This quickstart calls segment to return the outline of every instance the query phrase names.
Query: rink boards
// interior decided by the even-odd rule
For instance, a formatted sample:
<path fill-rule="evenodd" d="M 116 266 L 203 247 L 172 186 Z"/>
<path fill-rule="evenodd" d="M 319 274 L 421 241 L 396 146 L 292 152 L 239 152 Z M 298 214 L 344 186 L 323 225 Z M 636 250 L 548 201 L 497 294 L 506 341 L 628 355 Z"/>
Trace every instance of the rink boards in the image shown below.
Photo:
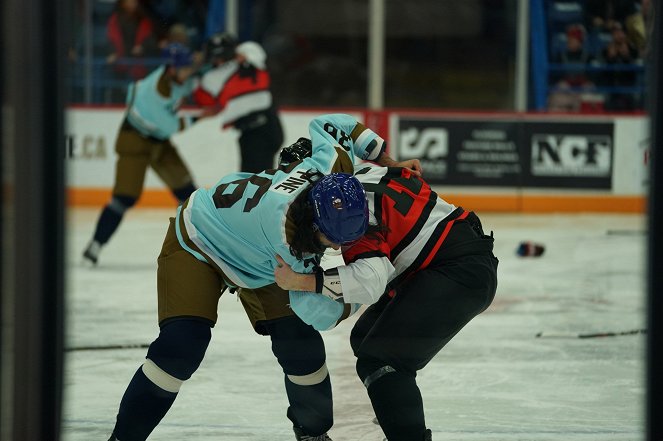
<path fill-rule="evenodd" d="M 645 211 L 648 179 L 649 131 L 648 118 L 644 115 L 551 115 L 512 113 L 470 113 L 450 112 L 341 110 L 335 109 L 281 109 L 286 145 L 307 134 L 308 123 L 313 117 L 326 113 L 349 113 L 388 139 L 389 153 L 397 159 L 419 158 L 422 162 L 426 178 L 450 202 L 474 207 L 477 211 L 518 212 L 619 212 L 641 213 Z M 125 111 L 123 107 L 72 107 L 67 110 L 67 137 L 65 148 L 67 171 L 68 203 L 73 206 L 99 206 L 108 200 L 114 179 L 115 163 L 114 142 Z M 201 121 L 186 131 L 175 135 L 173 139 L 199 186 L 211 186 L 228 170 L 239 170 L 238 133 L 234 130 L 221 130 L 219 118 Z M 157 177 L 149 170 L 139 206 L 171 207 L 175 202 Z"/>

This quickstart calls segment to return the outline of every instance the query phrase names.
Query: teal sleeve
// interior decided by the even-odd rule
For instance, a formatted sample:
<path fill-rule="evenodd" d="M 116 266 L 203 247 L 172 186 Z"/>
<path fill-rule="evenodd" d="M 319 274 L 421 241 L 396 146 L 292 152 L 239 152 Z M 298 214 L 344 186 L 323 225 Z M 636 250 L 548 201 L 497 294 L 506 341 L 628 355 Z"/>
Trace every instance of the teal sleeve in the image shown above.
<path fill-rule="evenodd" d="M 317 330 L 321 331 L 333 329 L 341 316 L 344 309 L 343 304 L 322 295 L 310 292 L 296 291 L 290 291 L 289 295 L 291 308 L 304 322 L 312 326 Z"/>
<path fill-rule="evenodd" d="M 351 156 L 364 160 L 375 160 L 383 150 L 385 146 L 384 140 L 377 134 L 370 129 L 359 123 L 354 117 L 344 114 L 326 114 L 313 119 L 309 125 L 309 132 L 311 136 L 313 153 L 320 149 L 325 148 L 325 145 L 331 142 L 340 146 Z"/>
<path fill-rule="evenodd" d="M 319 294 L 301 291 L 289 291 L 290 302 L 290 306 L 295 313 L 299 317 L 306 323 L 320 331 L 330 330 L 334 328 L 343 314 L 344 308 L 344 304 Z M 356 303 L 351 303 L 350 317 L 360 309 L 361 305 Z"/>

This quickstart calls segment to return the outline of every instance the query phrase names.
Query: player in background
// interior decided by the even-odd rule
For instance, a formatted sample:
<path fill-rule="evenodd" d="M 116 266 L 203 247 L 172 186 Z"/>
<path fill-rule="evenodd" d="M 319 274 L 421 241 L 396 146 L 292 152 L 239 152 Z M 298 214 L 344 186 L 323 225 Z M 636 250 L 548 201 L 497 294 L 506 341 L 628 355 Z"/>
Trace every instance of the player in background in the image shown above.
<path fill-rule="evenodd" d="M 226 33 L 218 33 L 211 36 L 206 43 L 206 57 L 213 67 L 203 75 L 199 85 L 195 90 L 193 96 L 196 103 L 203 108 L 203 115 L 214 115 L 221 112 L 223 129 L 233 127 L 240 132 L 239 141 L 241 161 L 240 171 L 255 173 L 274 167 L 275 153 L 280 149 L 283 142 L 283 130 L 270 89 L 270 75 L 267 69 L 265 51 L 258 43 L 250 41 L 239 44 L 233 35 Z"/>
<path fill-rule="evenodd" d="M 493 235 L 485 235 L 477 215 L 447 202 L 438 196 L 424 180 L 407 169 L 397 167 L 381 168 L 362 166 L 355 173 L 367 193 L 370 210 L 369 228 L 365 236 L 353 244 L 343 247 L 343 255 L 346 265 L 324 271 L 317 269 L 315 274 L 298 274 L 281 258 L 274 272 L 276 282 L 282 288 L 310 296 L 314 292 L 343 304 L 371 304 L 358 319 L 351 333 L 351 345 L 356 358 L 356 370 L 367 391 L 379 423 L 389 441 L 428 441 L 432 439 L 431 431 L 426 428 L 422 396 L 416 382 L 416 375 L 467 323 L 490 305 L 496 292 L 498 260 L 493 255 Z M 335 326 L 335 317 L 324 310 L 305 309 L 293 307 L 299 316 L 319 330 Z M 292 165 L 300 153 L 287 152 L 286 161 Z"/>
<path fill-rule="evenodd" d="M 288 402 L 287 417 L 291 420 L 297 440 L 330 440 L 327 433 L 333 423 L 331 382 L 327 370 L 324 344 L 320 333 L 297 317 L 288 305 L 294 303 L 313 310 L 323 310 L 340 321 L 358 309 L 358 305 L 343 304 L 322 296 L 295 298 L 275 284 L 274 273 L 277 253 L 293 268 L 302 273 L 313 272 L 327 247 L 337 248 L 362 236 L 367 226 L 367 205 L 363 188 L 351 174 L 360 159 L 386 164 L 395 163 L 383 152 L 384 140 L 348 115 L 336 114 L 316 118 L 309 124 L 311 155 L 295 165 L 266 170 L 256 174 L 240 172 L 226 176 L 210 189 L 198 188 L 178 210 L 176 218 L 172 219 L 158 261 L 157 275 L 159 335 L 148 349 L 146 360 L 136 372 L 122 398 L 111 440 L 142 441 L 146 439 L 172 405 L 182 384 L 196 371 L 203 358 L 211 337 L 211 329 L 216 324 L 218 301 L 225 289 L 239 287 L 238 296 L 256 332 L 270 337 L 274 354 L 283 370 Z M 233 379 L 221 373 L 219 378 Z"/>
<path fill-rule="evenodd" d="M 147 168 L 151 167 L 172 192 L 176 199 L 181 203 L 196 189 L 191 174 L 170 139 L 173 134 L 190 126 L 193 118 L 179 115 L 178 111 L 182 101 L 192 93 L 194 85 L 193 78 L 201 62 L 194 62 L 194 56 L 186 46 L 176 43 L 166 45 L 162 53 L 164 63 L 144 78 L 131 84 L 128 89 L 126 100 L 127 110 L 116 140 L 115 149 L 118 156 L 111 201 L 104 207 L 99 217 L 93 237 L 83 253 L 84 260 L 92 264 L 97 264 L 101 249 L 116 231 L 126 211 L 136 203 L 142 193 Z"/>

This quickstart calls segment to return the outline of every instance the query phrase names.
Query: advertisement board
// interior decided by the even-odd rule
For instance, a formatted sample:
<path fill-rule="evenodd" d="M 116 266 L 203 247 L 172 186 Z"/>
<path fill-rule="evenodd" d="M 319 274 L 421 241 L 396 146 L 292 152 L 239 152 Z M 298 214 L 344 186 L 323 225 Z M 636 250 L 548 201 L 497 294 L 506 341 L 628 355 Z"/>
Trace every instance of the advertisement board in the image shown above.
<path fill-rule="evenodd" d="M 461 120 L 453 118 L 430 119 L 426 118 L 400 117 L 397 123 L 397 152 L 400 159 L 419 158 L 430 183 L 461 186 L 513 187 L 599 189 L 610 189 L 613 166 L 614 126 L 613 122 L 580 122 L 571 124 L 567 122 L 531 121 L 524 119 L 466 118 Z"/>
<path fill-rule="evenodd" d="M 571 124 L 567 122 L 536 122 L 522 121 L 522 137 L 520 142 L 523 147 L 523 168 L 522 185 L 526 187 L 605 189 L 611 189 L 613 163 L 614 127 L 613 123 L 593 122 L 579 122 Z"/>
<path fill-rule="evenodd" d="M 522 167 L 521 154 L 518 149 L 518 122 L 506 120 L 454 119 L 426 119 L 401 117 L 398 121 L 398 136 L 397 143 L 398 157 L 402 159 L 419 158 L 426 173 L 427 180 L 432 183 L 452 185 L 487 186 L 515 186 L 520 185 Z"/>
<path fill-rule="evenodd" d="M 649 119 L 643 115 L 602 116 L 519 114 L 365 111 L 354 109 L 348 113 L 375 130 L 388 140 L 388 153 L 396 159 L 418 158 L 422 161 L 425 179 L 444 195 L 478 210 L 547 212 L 552 211 L 606 211 L 640 212 L 645 211 L 649 177 Z M 100 206 L 108 201 L 114 180 L 116 155 L 114 150 L 116 136 L 124 114 L 124 108 L 98 108 L 78 107 L 67 110 L 67 139 L 64 147 L 69 205 Z M 222 176 L 237 171 L 239 166 L 238 134 L 234 129 L 222 130 L 218 121 L 212 118 L 200 121 L 188 130 L 173 136 L 172 141 L 192 172 L 196 186 L 210 187 Z M 286 145 L 308 134 L 308 123 L 317 116 L 339 110 L 281 110 Z M 138 204 L 146 206 L 169 206 L 175 201 L 157 176 L 148 169 L 143 194 Z"/>

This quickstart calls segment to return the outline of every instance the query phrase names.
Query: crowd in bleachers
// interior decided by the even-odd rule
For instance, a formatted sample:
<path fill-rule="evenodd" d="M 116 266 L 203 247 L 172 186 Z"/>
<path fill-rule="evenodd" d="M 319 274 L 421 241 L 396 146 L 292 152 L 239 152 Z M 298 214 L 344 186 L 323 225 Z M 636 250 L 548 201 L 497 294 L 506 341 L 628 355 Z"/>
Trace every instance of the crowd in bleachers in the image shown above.
<path fill-rule="evenodd" d="M 652 11 L 651 0 L 542 0 L 545 1 L 548 51 L 547 76 L 547 106 L 550 111 L 576 112 L 589 111 L 630 111 L 644 109 L 645 69 Z M 200 49 L 209 30 L 212 0 L 76 0 L 74 4 L 76 21 L 74 40 L 70 48 L 72 96 L 73 102 L 123 103 L 127 83 L 143 76 L 158 64 L 161 48 L 171 42 L 181 42 L 196 50 Z M 546 92 L 536 98 L 545 106 Z"/>
<path fill-rule="evenodd" d="M 74 4 L 76 21 L 74 40 L 69 51 L 72 64 L 73 101 L 83 101 L 84 87 L 91 80 L 85 76 L 92 75 L 94 96 L 88 98 L 95 102 L 108 103 L 123 102 L 127 83 L 143 77 L 160 62 L 161 51 L 168 43 L 179 42 L 195 50 L 200 49 L 204 40 L 209 0 L 80 0 Z"/>
<path fill-rule="evenodd" d="M 578 112 L 595 111 L 607 111 L 614 112 L 640 110 L 644 107 L 644 91 L 645 83 L 644 66 L 647 56 L 649 21 L 652 6 L 650 0 L 549 0 L 547 12 L 550 49 L 549 59 L 550 65 L 548 107 L 550 111 Z"/>

